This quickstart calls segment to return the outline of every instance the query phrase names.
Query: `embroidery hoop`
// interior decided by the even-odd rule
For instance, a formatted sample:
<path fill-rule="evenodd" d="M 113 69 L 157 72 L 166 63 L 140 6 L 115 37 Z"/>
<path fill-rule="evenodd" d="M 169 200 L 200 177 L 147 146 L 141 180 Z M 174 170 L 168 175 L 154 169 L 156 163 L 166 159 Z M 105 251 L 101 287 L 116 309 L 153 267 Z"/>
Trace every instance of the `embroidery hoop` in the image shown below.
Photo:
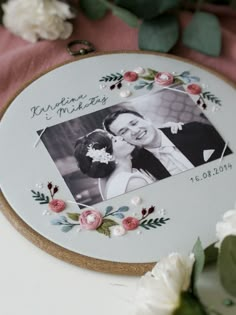
<path fill-rule="evenodd" d="M 2 192 L 0 194 L 0 200 L 3 206 L 1 210 L 6 217 L 18 231 L 33 243 L 43 250 L 56 257 L 67 262 L 77 265 L 81 267 L 91 269 L 96 271 L 113 273 L 131 275 L 141 275 L 152 268 L 155 263 L 124 263 L 101 260 L 75 253 L 56 244 L 44 237 L 34 230 L 19 217 L 5 198 Z M 4 113 L 18 95 L 33 82 L 45 74 L 66 64 L 79 60 L 96 56 L 111 54 L 110 52 L 102 52 L 100 53 L 94 53 L 74 59 L 53 67 L 43 72 L 29 82 L 23 85 L 23 87 L 17 91 L 15 95 L 4 105 L 0 111 L 0 120 L 4 115 Z M 197 66 L 197 67 L 215 75 L 226 83 L 236 89 L 236 85 L 223 76 L 208 68 L 189 61 L 185 59 L 164 54 L 142 51 L 120 51 L 118 52 L 112 52 L 112 54 L 130 54 L 134 53 L 139 54 L 143 54 L 155 56 L 161 56 L 185 62 Z"/>

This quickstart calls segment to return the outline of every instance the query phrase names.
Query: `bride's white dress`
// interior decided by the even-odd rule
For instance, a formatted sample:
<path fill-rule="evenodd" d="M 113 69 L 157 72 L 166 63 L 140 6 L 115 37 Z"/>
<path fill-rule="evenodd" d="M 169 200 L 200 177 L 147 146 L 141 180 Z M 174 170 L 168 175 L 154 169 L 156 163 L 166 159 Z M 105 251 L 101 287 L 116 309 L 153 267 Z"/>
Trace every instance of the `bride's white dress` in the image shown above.
<path fill-rule="evenodd" d="M 103 180 L 99 180 L 99 189 L 103 200 L 109 199 L 123 194 L 127 192 L 127 187 L 130 180 L 134 178 L 139 178 L 143 179 L 149 184 L 153 183 L 153 181 L 148 175 L 144 174 L 137 170 L 136 170 L 131 173 L 132 172 L 121 172 L 112 178 L 113 179 L 109 182 L 109 186 L 106 188 L 106 184 Z M 106 193 L 105 192 L 106 189 Z"/>

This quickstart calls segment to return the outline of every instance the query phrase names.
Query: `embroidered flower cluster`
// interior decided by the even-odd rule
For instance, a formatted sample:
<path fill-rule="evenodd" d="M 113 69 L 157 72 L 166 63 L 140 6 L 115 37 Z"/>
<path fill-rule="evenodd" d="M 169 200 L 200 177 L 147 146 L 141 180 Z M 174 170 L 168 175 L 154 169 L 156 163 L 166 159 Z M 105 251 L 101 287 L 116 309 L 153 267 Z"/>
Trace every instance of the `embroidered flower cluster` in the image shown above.
<path fill-rule="evenodd" d="M 109 162 L 113 160 L 113 156 L 107 152 L 106 153 L 106 148 L 99 149 L 95 149 L 91 143 L 88 147 L 88 151 L 86 155 L 92 159 L 92 162 L 98 162 L 108 164 Z"/>

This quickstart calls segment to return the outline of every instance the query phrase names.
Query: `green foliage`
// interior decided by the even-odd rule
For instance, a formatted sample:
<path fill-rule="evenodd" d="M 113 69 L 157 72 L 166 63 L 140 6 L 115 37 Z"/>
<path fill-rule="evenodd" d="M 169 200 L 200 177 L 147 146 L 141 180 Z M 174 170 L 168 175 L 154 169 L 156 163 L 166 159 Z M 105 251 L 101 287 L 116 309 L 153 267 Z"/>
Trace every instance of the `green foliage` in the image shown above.
<path fill-rule="evenodd" d="M 104 17 L 107 11 L 108 10 L 106 5 L 104 5 L 104 3 L 99 0 L 81 0 L 79 1 L 80 7 L 86 16 L 91 19 L 94 20 L 100 19 Z"/>
<path fill-rule="evenodd" d="M 7 0 L 0 0 L 0 24 L 4 23 L 3 22 L 2 20 L 3 16 L 3 12 L 4 14 L 2 7 L 3 4 L 7 2 Z"/>
<path fill-rule="evenodd" d="M 179 37 L 179 33 L 178 12 L 182 9 L 186 10 L 184 3 L 179 0 L 117 0 L 113 1 L 105 0 L 80 0 L 80 6 L 82 10 L 89 18 L 93 20 L 102 18 L 109 9 L 113 14 L 121 19 L 131 27 L 137 27 L 139 23 L 138 19 L 142 19 L 139 31 L 139 48 L 142 49 L 163 52 L 169 52 L 176 43 Z M 186 46 L 211 56 L 219 56 L 221 49 L 221 31 L 218 19 L 215 15 L 197 10 L 193 15 L 192 19 L 183 32 L 183 42 Z M 225 3 L 235 8 L 235 0 L 215 1 L 206 1 L 218 4 Z M 190 6 L 193 10 L 194 6 L 201 8 L 199 1 L 194 0 Z M 146 89 L 151 89 L 153 85 L 149 85 Z M 152 80 L 147 78 L 146 80 Z"/>
<path fill-rule="evenodd" d="M 165 12 L 170 9 L 176 8 L 180 2 L 180 0 L 116 0 L 115 3 L 119 6 L 123 7 L 132 12 L 138 17 L 144 19 L 151 19 Z"/>
<path fill-rule="evenodd" d="M 215 96 L 215 95 L 208 91 L 202 93 L 203 98 L 208 100 L 220 106 L 222 105 L 221 102 L 221 100 Z"/>
<path fill-rule="evenodd" d="M 131 27 L 138 27 L 138 19 L 136 15 L 135 15 L 131 12 L 123 8 L 113 5 L 112 4 L 111 8 L 113 15 L 114 15 L 121 19 Z"/>
<path fill-rule="evenodd" d="M 186 292 L 183 292 L 181 295 L 181 300 L 180 305 L 173 313 L 173 315 L 207 315 L 206 311 L 205 311 L 203 306 L 200 302 L 195 296 L 190 293 Z"/>
<path fill-rule="evenodd" d="M 109 237 L 110 237 L 111 234 L 110 227 L 117 225 L 118 225 L 115 221 L 111 219 L 105 219 L 107 218 L 103 219 L 103 223 L 96 229 L 96 231 Z"/>
<path fill-rule="evenodd" d="M 221 246 L 219 253 L 218 265 L 221 283 L 227 292 L 235 297 L 236 297 L 236 236 L 234 235 L 230 235 L 225 238 L 222 243 Z"/>
<path fill-rule="evenodd" d="M 176 43 L 178 39 L 179 35 L 179 29 L 177 17 L 174 15 L 166 14 L 152 20 L 144 20 L 140 27 L 139 34 L 139 48 L 146 50 L 153 50 L 161 52 L 168 52 Z"/>
<path fill-rule="evenodd" d="M 48 204 L 49 202 L 49 197 L 44 195 L 45 194 L 38 192 L 40 191 L 34 192 L 36 191 L 32 190 L 31 191 L 33 195 L 31 196 L 37 201 L 39 201 L 39 204 Z"/>
<path fill-rule="evenodd" d="M 211 13 L 201 12 L 197 12 L 193 15 L 192 19 L 185 29 L 183 33 L 183 42 L 186 46 L 211 56 L 219 56 L 221 49 L 221 31 L 219 22 L 217 17 Z"/>
<path fill-rule="evenodd" d="M 169 219 L 169 218 L 164 219 L 166 218 L 160 217 L 162 218 L 160 218 L 145 220 L 141 222 L 140 221 L 140 226 L 146 229 L 146 230 L 150 230 L 150 228 L 156 228 L 161 226 L 166 223 Z"/>
<path fill-rule="evenodd" d="M 75 221 L 79 221 L 80 214 L 78 213 L 67 213 L 67 215 L 71 220 Z"/>
<path fill-rule="evenodd" d="M 204 250 L 205 254 L 205 264 L 207 265 L 212 264 L 216 262 L 218 257 L 218 248 L 215 247 L 215 244 L 212 244 L 210 245 Z"/>
<path fill-rule="evenodd" d="M 193 248 L 193 253 L 195 258 L 195 262 L 193 267 L 191 283 L 192 290 L 195 295 L 197 295 L 197 287 L 196 289 L 197 282 L 203 270 L 205 262 L 205 255 L 204 250 L 201 243 L 199 237 Z"/>

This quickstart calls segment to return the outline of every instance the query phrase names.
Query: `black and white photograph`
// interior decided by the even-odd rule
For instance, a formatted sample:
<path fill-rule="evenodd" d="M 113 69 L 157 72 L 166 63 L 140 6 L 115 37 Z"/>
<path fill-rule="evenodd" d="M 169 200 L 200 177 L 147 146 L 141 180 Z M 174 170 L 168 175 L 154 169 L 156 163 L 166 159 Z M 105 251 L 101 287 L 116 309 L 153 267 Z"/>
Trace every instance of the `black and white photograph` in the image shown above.
<path fill-rule="evenodd" d="M 216 129 L 206 117 L 203 110 L 193 101 L 189 95 L 182 90 L 174 89 L 163 89 L 156 92 L 119 103 L 112 106 L 47 128 L 43 134 L 41 139 L 76 201 L 81 204 L 90 205 L 112 198 L 192 169 L 222 157 L 222 153 L 227 155 L 233 152 L 226 146 L 227 139 L 223 139 Z"/>

